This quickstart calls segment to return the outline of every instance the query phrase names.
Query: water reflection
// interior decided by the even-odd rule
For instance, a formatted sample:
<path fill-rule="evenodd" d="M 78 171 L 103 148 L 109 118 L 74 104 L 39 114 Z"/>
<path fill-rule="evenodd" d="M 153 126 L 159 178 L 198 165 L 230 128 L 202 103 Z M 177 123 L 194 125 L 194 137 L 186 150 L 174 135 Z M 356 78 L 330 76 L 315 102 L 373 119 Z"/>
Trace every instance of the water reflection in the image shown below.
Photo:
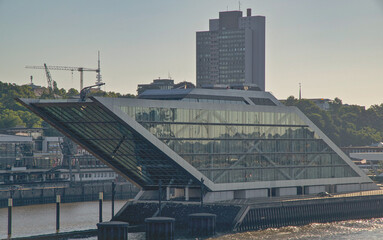
<path fill-rule="evenodd" d="M 230 234 L 211 238 L 212 239 L 222 240 L 257 239 L 278 240 L 282 239 L 317 240 L 345 240 L 376 239 L 383 239 L 383 218 L 376 218 L 374 219 L 368 219 L 344 221 L 331 223 L 315 223 L 303 226 L 292 226 L 275 229 L 277 228 L 272 228 L 260 231 L 247 232 L 234 234 Z"/>
<path fill-rule="evenodd" d="M 42 234 L 55 233 L 56 225 L 56 204 L 45 204 L 43 205 L 36 205 L 17 207 L 13 207 L 12 222 L 12 237 L 18 237 L 36 235 Z M 99 214 L 99 206 L 97 201 L 95 202 L 67 203 L 61 203 L 60 214 L 60 228 L 61 232 L 90 229 L 95 229 L 98 222 Z M 8 209 L 3 207 L 0 211 L 0 239 L 6 238 L 8 229 Z M 104 201 L 103 206 L 103 221 L 109 221 L 111 217 L 111 201 Z M 126 201 L 120 200 L 115 202 L 115 214 L 124 205 Z"/>
<path fill-rule="evenodd" d="M 342 239 L 346 240 L 373 239 L 383 239 L 383 218 L 354 220 L 331 223 L 315 223 L 299 227 L 291 226 L 277 229 L 273 228 L 260 231 L 245 232 L 241 233 L 221 235 L 216 236 L 210 239 L 224 240 L 263 239 L 271 240 L 288 239 L 311 240 L 335 240 Z M 13 207 L 13 232 L 12 237 L 19 237 L 51 233 L 55 233 L 55 204 L 48 204 L 19 207 Z M 81 203 L 69 203 L 61 205 L 61 232 L 88 229 L 94 229 L 98 220 L 98 202 L 85 202 Z M 4 208 L 0 210 L 0 239 L 5 239 L 7 236 L 7 209 Z M 110 220 L 111 212 L 111 201 L 105 201 L 103 211 L 104 222 Z M 145 233 L 131 233 L 128 238 L 137 240 L 145 239 Z M 124 205 L 125 201 L 116 201 L 115 206 L 116 212 Z M 86 240 L 96 240 L 98 237 L 93 237 Z"/>

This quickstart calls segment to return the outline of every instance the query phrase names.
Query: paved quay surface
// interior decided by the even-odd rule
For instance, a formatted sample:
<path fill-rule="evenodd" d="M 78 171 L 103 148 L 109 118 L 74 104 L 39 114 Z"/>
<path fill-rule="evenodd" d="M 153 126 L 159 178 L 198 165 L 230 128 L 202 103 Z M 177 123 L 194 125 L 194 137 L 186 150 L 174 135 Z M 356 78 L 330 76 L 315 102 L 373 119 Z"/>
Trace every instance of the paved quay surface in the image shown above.
<path fill-rule="evenodd" d="M 273 197 L 254 198 L 250 199 L 237 199 L 218 202 L 221 204 L 245 205 L 267 205 L 272 204 L 272 205 L 280 203 L 290 202 L 297 201 L 305 201 L 323 199 L 329 199 L 346 198 L 351 197 L 372 196 L 376 196 L 383 195 L 383 190 L 381 189 L 379 190 L 374 190 L 357 192 L 349 193 L 343 193 L 331 194 L 331 197 L 320 197 L 316 195 L 297 195 L 293 196 Z"/>

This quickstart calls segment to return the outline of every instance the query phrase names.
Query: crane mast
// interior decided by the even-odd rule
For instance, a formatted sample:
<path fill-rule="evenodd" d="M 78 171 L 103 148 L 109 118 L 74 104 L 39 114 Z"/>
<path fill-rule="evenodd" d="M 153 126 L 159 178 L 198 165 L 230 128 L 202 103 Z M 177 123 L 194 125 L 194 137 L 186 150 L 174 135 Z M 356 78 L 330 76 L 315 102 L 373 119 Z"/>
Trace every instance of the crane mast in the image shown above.
<path fill-rule="evenodd" d="M 53 92 L 53 83 L 50 72 L 46 64 L 44 62 L 44 67 L 47 79 L 48 85 L 48 90 L 51 95 Z"/>
<path fill-rule="evenodd" d="M 98 64 L 96 80 L 96 85 L 98 85 L 98 89 L 100 90 L 101 88 L 102 78 L 100 72 L 100 51 L 98 51 Z"/>

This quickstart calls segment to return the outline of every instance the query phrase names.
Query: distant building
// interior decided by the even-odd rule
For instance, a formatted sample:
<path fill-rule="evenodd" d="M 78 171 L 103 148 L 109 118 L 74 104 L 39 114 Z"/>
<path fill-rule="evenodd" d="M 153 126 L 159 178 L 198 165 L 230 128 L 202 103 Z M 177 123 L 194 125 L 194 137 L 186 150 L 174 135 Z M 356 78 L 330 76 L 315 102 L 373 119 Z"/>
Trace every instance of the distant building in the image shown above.
<path fill-rule="evenodd" d="M 219 13 L 219 19 L 210 19 L 209 26 L 209 31 L 203 31 L 197 32 L 196 39 L 196 47 L 197 87 L 204 87 L 207 85 L 224 84 L 228 85 L 237 84 L 245 84 L 265 91 L 265 16 L 251 16 L 251 9 L 247 9 L 247 17 L 242 17 L 242 11 L 228 11 Z"/>
<path fill-rule="evenodd" d="M 26 84 L 26 85 L 31 87 L 33 92 L 34 92 L 35 96 L 39 97 L 45 92 L 43 91 L 47 88 L 41 87 L 43 86 L 36 85 L 31 82 L 30 84 Z"/>
<path fill-rule="evenodd" d="M 188 89 L 195 88 L 195 85 L 193 83 L 185 81 L 175 84 L 174 85 L 172 89 Z"/>
<path fill-rule="evenodd" d="M 378 142 L 380 143 L 373 144 L 369 146 L 356 146 L 342 147 L 341 149 L 361 168 L 369 171 L 377 175 L 379 174 L 378 169 L 381 165 L 383 161 L 383 142 Z"/>
<path fill-rule="evenodd" d="M 195 86 L 193 83 L 189 82 L 186 81 L 175 84 L 173 79 L 165 79 L 157 78 L 159 79 L 154 79 L 152 83 L 148 84 L 139 84 L 137 90 L 138 95 L 139 95 L 145 91 L 150 89 L 165 90 L 173 89 L 188 88 L 195 88 Z"/>
<path fill-rule="evenodd" d="M 342 150 L 347 154 L 351 153 L 368 152 L 383 152 L 383 143 L 381 142 L 379 143 L 373 144 L 370 146 L 357 146 L 341 147 Z"/>
<path fill-rule="evenodd" d="M 61 137 L 40 137 L 35 139 L 31 136 L 21 136 L 0 134 L 0 170 L 10 170 L 15 168 L 34 169 L 49 169 L 62 164 L 62 158 L 63 156 L 60 147 Z"/>
<path fill-rule="evenodd" d="M 19 136 L 0 134 L 0 169 L 9 169 L 20 167 L 24 167 L 33 164 L 33 142 L 32 137 L 23 136 Z"/>
<path fill-rule="evenodd" d="M 33 139 L 36 139 L 42 136 L 44 131 L 44 129 L 42 128 L 27 128 L 23 126 L 15 126 L 17 127 L 0 129 L 0 134 L 13 135 L 22 136 L 26 136 L 33 137 Z"/>
<path fill-rule="evenodd" d="M 0 134 L 0 184 L 20 184 L 37 182 L 58 181 L 69 181 L 70 172 L 72 171 L 73 181 L 88 181 L 111 180 L 115 179 L 117 175 L 107 166 L 81 147 L 73 143 L 75 149 L 71 155 L 65 155 L 69 153 L 63 152 L 63 137 L 55 136 L 57 137 L 43 136 L 43 128 L 33 128 L 17 127 L 15 128 L 1 129 Z M 64 156 L 68 156 L 70 160 L 64 160 Z M 73 170 L 70 170 L 69 163 L 70 163 Z"/>
<path fill-rule="evenodd" d="M 302 99 L 311 101 L 321 109 L 326 111 L 330 110 L 330 105 L 333 101 L 334 100 L 322 98 L 315 98 L 311 99 L 307 98 L 302 98 Z M 280 99 L 279 101 L 283 102 L 281 103 L 286 103 L 287 99 Z"/>
<path fill-rule="evenodd" d="M 315 98 L 313 99 L 307 99 L 313 102 L 320 108 L 323 110 L 328 111 L 330 108 L 330 103 L 334 101 L 330 99 L 320 98 Z"/>

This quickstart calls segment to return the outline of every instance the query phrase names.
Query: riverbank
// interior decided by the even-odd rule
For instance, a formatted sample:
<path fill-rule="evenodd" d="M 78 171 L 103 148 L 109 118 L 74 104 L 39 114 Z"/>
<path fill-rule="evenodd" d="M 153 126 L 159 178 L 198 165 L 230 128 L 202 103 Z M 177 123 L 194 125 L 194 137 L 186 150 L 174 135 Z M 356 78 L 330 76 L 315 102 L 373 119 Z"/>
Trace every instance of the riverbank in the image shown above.
<path fill-rule="evenodd" d="M 74 186 L 65 185 L 63 186 L 47 186 L 43 185 L 36 187 L 25 187 L 12 190 L 4 189 L 0 190 L 0 208 L 6 208 L 8 205 L 8 200 L 12 195 L 13 201 L 13 206 L 22 206 L 40 204 L 56 203 L 56 195 L 61 195 L 61 203 L 64 203 L 94 201 L 98 200 L 100 192 L 103 192 L 104 200 L 111 200 L 112 196 L 112 184 L 109 182 L 96 182 L 94 183 L 78 183 Z M 115 189 L 115 199 L 124 200 L 134 198 L 138 191 L 136 187 L 126 181 L 121 183 L 117 183 Z"/>

